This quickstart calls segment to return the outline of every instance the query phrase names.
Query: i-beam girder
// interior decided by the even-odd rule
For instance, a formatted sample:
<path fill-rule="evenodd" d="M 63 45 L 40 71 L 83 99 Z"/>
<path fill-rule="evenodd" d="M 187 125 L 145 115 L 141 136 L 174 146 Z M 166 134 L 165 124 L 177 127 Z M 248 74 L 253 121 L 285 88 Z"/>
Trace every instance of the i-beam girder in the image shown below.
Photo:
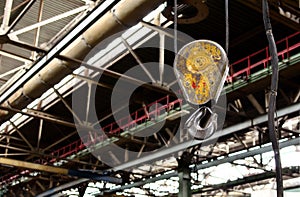
<path fill-rule="evenodd" d="M 138 164 L 151 161 L 163 157 L 172 153 L 177 152 L 183 149 L 185 149 L 189 146 L 195 146 L 210 140 L 198 141 L 192 140 L 182 144 L 176 145 L 166 150 L 160 151 L 149 156 L 144 157 L 130 162 L 129 161 L 127 165 L 125 164 L 115 167 L 114 170 L 119 170 L 129 168 Z M 250 150 L 247 152 L 240 154 L 224 158 L 225 159 L 217 160 L 205 164 L 201 164 L 197 165 L 195 169 L 201 169 L 216 165 L 223 164 L 221 163 L 231 162 L 235 160 L 244 158 L 270 151 L 273 150 L 271 146 L 261 148 L 252 150 Z M 218 132 L 211 138 L 216 138 L 233 133 L 240 130 L 259 124 L 263 123 L 267 121 L 267 115 L 263 115 L 261 116 L 244 122 L 224 129 L 224 130 Z M 153 182 L 158 180 L 165 179 L 175 176 L 177 176 L 177 172 L 172 172 L 165 174 L 153 178 L 149 178 L 144 181 L 141 181 L 126 185 L 122 186 L 120 188 L 104 191 L 107 192 L 113 192 L 143 185 L 147 183 Z M 298 103 L 283 109 L 278 110 L 278 117 L 291 113 L 299 111 L 300 103 Z M 293 145 L 300 145 L 300 138 L 296 138 L 286 141 L 280 143 L 280 148 L 281 148 Z M 54 190 L 58 192 L 75 185 L 79 182 L 86 182 L 90 180 L 86 179 L 80 179 L 75 182 L 71 182 L 65 185 L 60 186 L 60 187 Z M 49 191 L 47 191 L 47 194 L 52 193 Z"/>
<path fill-rule="evenodd" d="M 219 131 L 215 132 L 215 134 L 208 139 L 202 140 L 196 140 L 192 139 L 188 141 L 171 147 L 154 153 L 146 156 L 126 163 L 115 167 L 112 169 L 115 171 L 127 169 L 131 168 L 139 164 L 144 163 L 150 162 L 156 159 L 162 158 L 190 147 L 202 144 L 203 142 L 208 143 L 214 141 L 223 136 L 225 136 L 236 132 L 259 124 L 264 123 L 268 121 L 268 117 L 267 114 L 266 114 L 255 118 L 226 128 Z M 295 104 L 279 110 L 277 112 L 278 117 L 299 111 L 300 107 L 300 103 L 296 103 L 298 104 Z"/>
<path fill-rule="evenodd" d="M 195 166 L 192 166 L 191 169 L 194 173 L 198 170 L 203 169 L 222 164 L 229 162 L 231 162 L 253 156 L 271 151 L 272 151 L 272 147 L 271 145 L 260 148 L 258 146 L 256 149 L 250 150 L 246 152 L 235 155 L 229 156 L 222 159 L 212 161 L 207 163 L 199 164 Z M 148 178 L 147 179 L 143 181 L 139 181 L 131 184 L 124 185 L 115 189 L 107 190 L 104 192 L 111 193 L 112 193 L 120 191 L 134 187 L 138 187 L 146 184 L 160 180 L 167 179 L 176 176 L 178 176 L 178 173 L 174 171 L 175 172 L 169 172 L 156 177 Z M 300 137 L 289 140 L 280 143 L 280 148 L 282 148 L 294 145 L 300 145 Z"/>
<path fill-rule="evenodd" d="M 272 171 L 269 171 L 261 173 L 254 175 L 252 175 L 248 177 L 243 177 L 242 179 L 238 179 L 234 181 L 230 181 L 226 183 L 219 184 L 208 186 L 206 186 L 197 190 L 194 190 L 193 193 L 199 193 L 215 191 L 220 189 L 225 190 L 227 190 L 236 186 L 246 184 L 252 183 L 258 181 L 260 181 L 275 177 L 276 173 Z M 295 166 L 291 167 L 283 168 L 283 173 L 287 175 L 291 175 L 294 173 L 300 174 L 299 173 L 299 166 Z"/>

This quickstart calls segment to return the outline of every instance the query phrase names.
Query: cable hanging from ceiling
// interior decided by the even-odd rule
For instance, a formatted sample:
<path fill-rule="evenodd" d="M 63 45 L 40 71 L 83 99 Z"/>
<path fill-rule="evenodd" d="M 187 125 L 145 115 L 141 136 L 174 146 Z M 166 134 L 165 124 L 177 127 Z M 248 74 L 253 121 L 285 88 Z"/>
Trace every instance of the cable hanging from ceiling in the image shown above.
<path fill-rule="evenodd" d="M 178 4 L 177 0 L 174 0 L 174 51 L 175 55 L 176 55 L 178 51 L 177 46 L 177 34 L 178 18 Z"/>
<path fill-rule="evenodd" d="M 283 186 L 282 171 L 280 155 L 278 141 L 277 132 L 274 124 L 275 120 L 274 116 L 276 111 L 276 100 L 278 84 L 278 61 L 277 50 L 276 46 L 272 32 L 272 28 L 269 16 L 269 11 L 268 4 L 267 0 L 263 0 L 262 3 L 262 8 L 264 25 L 269 45 L 269 49 L 271 56 L 272 73 L 271 80 L 271 87 L 269 99 L 268 124 L 270 140 L 271 140 L 273 150 L 275 159 L 276 176 L 277 192 L 277 197 L 282 197 L 283 195 Z"/>
<path fill-rule="evenodd" d="M 228 0 L 225 0 L 225 51 L 227 55 L 228 58 L 229 42 L 229 19 Z"/>

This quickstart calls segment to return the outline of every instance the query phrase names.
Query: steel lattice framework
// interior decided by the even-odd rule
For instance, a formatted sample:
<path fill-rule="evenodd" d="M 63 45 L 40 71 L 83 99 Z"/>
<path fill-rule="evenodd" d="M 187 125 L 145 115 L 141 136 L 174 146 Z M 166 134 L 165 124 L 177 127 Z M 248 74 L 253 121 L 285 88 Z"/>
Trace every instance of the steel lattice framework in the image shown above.
<path fill-rule="evenodd" d="M 203 141 L 195 140 L 182 129 L 180 122 L 195 109 L 182 98 L 176 79 L 166 75 L 168 65 L 173 65 L 174 55 L 169 46 L 174 40 L 173 23 L 162 16 L 163 5 L 156 9 L 164 1 L 136 1 L 132 0 L 114 1 L 71 0 L 61 1 L 41 0 L 7 0 L 0 3 L 1 26 L 0 31 L 0 124 L 0 196 L 40 196 L 63 195 L 66 190 L 75 191 L 76 195 L 82 196 L 93 187 L 96 191 L 90 192 L 92 196 L 132 195 L 137 191 L 147 196 L 177 195 L 178 191 L 179 177 L 185 175 L 180 166 L 184 157 L 183 152 L 187 152 L 191 161 L 188 167 L 190 171 L 192 193 L 204 195 L 219 195 L 223 193 L 238 192 L 240 196 L 246 196 L 249 189 L 258 190 L 273 180 L 274 174 L 271 163 L 272 159 L 268 154 L 271 149 L 268 136 L 267 119 L 269 88 L 271 69 L 270 55 L 263 29 L 263 23 L 260 15 L 261 6 L 256 0 L 244 1 L 231 1 L 230 36 L 229 54 L 230 70 L 222 94 L 227 99 L 225 105 L 217 105 L 216 110 L 220 116 L 224 116 L 224 123 L 212 137 Z M 275 4 L 271 3 L 270 13 L 277 42 L 280 72 L 280 77 L 277 107 L 277 126 L 281 148 L 293 149 L 296 154 L 299 146 L 299 107 L 300 88 L 299 84 L 300 62 L 299 24 L 278 12 Z M 206 2 L 209 12 L 208 17 L 195 24 L 179 24 L 178 31 L 182 32 L 194 39 L 210 39 L 224 45 L 223 3 L 217 2 Z M 135 84 L 138 88 L 133 94 L 129 104 L 118 98 L 120 106 L 119 111 L 113 111 L 111 105 L 113 90 L 120 79 L 122 83 Z M 234 177 L 221 183 L 211 183 L 209 178 L 216 176 L 217 170 L 223 164 L 229 169 L 244 169 L 240 177 Z M 289 185 L 294 178 L 299 178 L 299 166 L 292 165 L 283 168 L 285 188 L 299 187 L 299 183 L 295 185 Z M 72 96 L 83 89 L 87 91 L 79 106 L 85 110 L 84 118 L 74 110 Z M 110 167 L 99 158 L 94 157 L 93 151 L 107 152 L 111 161 L 118 164 Z M 113 143 L 125 149 L 123 156 L 118 157 L 108 149 Z M 97 53 L 98 59 L 86 59 L 90 51 L 100 43 L 101 49 Z M 125 73 L 137 65 L 145 77 L 133 76 Z M 130 113 L 120 118 L 114 118 L 115 114 L 121 112 L 126 105 L 130 106 Z M 149 137 L 140 137 L 140 135 L 156 128 L 162 124 L 161 129 Z M 96 119 L 89 117 L 91 105 L 95 103 L 97 111 Z M 178 39 L 179 46 L 190 41 L 180 33 Z M 193 9 L 187 4 L 182 4 L 180 9 Z M 163 190 L 165 184 L 174 189 L 167 192 Z M 128 150 L 133 151 L 137 154 L 131 159 Z M 104 40 L 110 35 L 115 35 L 114 40 Z M 104 132 L 99 134 L 98 123 Z M 154 66 L 149 66 L 149 62 L 157 62 Z M 154 9 L 154 14 L 144 17 Z M 120 34 L 115 34 L 122 30 L 128 30 Z M 92 101 L 94 93 L 96 102 Z M 152 154 L 143 155 L 147 151 Z"/>

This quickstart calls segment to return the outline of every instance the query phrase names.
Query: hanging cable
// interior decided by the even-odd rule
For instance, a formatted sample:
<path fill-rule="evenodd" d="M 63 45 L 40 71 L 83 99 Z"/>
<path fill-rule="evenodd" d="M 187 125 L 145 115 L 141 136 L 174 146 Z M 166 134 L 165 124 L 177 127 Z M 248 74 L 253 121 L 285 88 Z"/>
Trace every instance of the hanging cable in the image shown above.
<path fill-rule="evenodd" d="M 174 0 L 174 51 L 175 55 L 176 55 L 178 51 L 177 46 L 177 27 L 178 23 L 177 25 L 178 21 L 177 23 L 178 15 L 178 9 L 176 8 L 178 8 L 177 4 L 178 6 L 177 0 Z"/>
<path fill-rule="evenodd" d="M 269 11 L 268 4 L 267 0 L 262 0 L 262 8 L 264 25 L 267 37 L 269 44 L 269 48 L 271 56 L 272 73 L 271 82 L 271 91 L 269 99 L 270 99 L 269 104 L 268 118 L 268 122 L 269 134 L 273 149 L 274 153 L 276 169 L 276 175 L 277 193 L 277 197 L 282 197 L 283 195 L 283 186 L 282 171 L 280 155 L 278 141 L 277 132 L 275 128 L 274 122 L 275 122 L 274 116 L 276 109 L 276 101 L 278 82 L 278 61 L 277 50 L 276 46 L 272 32 L 272 29 L 269 16 Z"/>
<path fill-rule="evenodd" d="M 225 0 L 225 26 L 226 30 L 225 34 L 226 38 L 225 40 L 226 40 L 225 48 L 225 52 L 226 52 L 228 58 L 229 43 L 229 16 L 228 11 L 229 13 L 228 8 L 228 0 Z"/>

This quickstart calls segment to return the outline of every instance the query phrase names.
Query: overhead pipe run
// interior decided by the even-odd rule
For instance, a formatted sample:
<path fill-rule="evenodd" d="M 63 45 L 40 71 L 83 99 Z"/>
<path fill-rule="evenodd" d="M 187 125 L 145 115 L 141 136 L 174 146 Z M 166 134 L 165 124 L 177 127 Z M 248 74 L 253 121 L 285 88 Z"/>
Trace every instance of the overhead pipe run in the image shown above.
<path fill-rule="evenodd" d="M 106 38 L 120 31 L 127 29 L 136 24 L 151 11 L 160 5 L 165 0 L 123 0 L 116 5 L 113 9 L 105 14 L 64 50 L 59 54 L 74 59 L 83 60 L 87 54 L 91 51 L 91 49 Z M 4 107 L 9 107 L 19 109 L 23 109 L 34 100 L 39 97 L 50 88 L 72 72 L 80 66 L 80 64 L 75 64 L 70 62 L 57 59 L 54 59 L 32 78 L 27 81 L 24 85 L 5 101 L 2 105 Z M 12 117 L 16 113 L 9 111 L 0 110 L 0 124 Z"/>

